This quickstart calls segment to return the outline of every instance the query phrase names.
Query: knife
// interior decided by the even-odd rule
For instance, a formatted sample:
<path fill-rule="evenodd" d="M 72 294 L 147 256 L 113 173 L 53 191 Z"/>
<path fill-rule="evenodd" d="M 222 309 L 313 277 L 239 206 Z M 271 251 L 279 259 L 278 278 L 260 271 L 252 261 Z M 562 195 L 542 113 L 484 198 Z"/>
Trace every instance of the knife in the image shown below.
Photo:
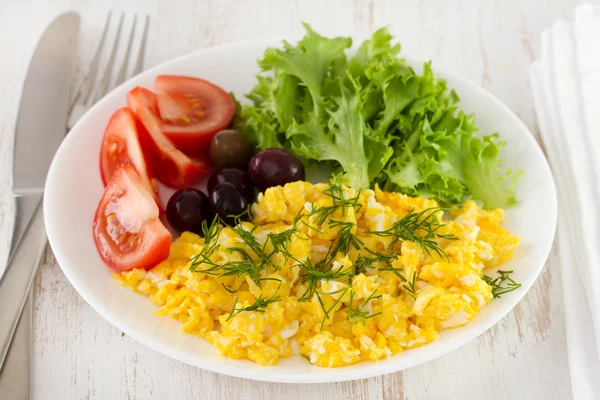
<path fill-rule="evenodd" d="M 66 132 L 73 61 L 76 51 L 79 28 L 79 15 L 71 12 L 60 15 L 49 25 L 39 41 L 28 70 L 23 90 L 15 134 L 14 185 L 13 189 L 16 206 L 15 229 L 7 268 L 0 282 L 0 302 L 2 309 L 0 316 L 0 368 L 2 368 L 16 328 L 47 241 L 45 232 L 41 202 L 45 180 L 52 159 Z M 28 328 L 18 335 L 28 335 L 28 345 L 31 337 L 30 324 L 26 321 L 20 325 Z M 12 382 L 16 385 L 20 382 Z"/>

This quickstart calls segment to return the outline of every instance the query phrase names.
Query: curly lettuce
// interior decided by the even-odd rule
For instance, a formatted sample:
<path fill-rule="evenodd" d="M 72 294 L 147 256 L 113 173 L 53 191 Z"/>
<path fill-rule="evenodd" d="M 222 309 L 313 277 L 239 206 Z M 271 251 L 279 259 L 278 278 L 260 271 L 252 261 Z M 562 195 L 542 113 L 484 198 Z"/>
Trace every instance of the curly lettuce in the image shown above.
<path fill-rule="evenodd" d="M 282 48 L 268 48 L 258 63 L 263 73 L 257 77 L 257 84 L 246 97 L 253 103 L 241 106 L 239 129 L 260 149 L 278 147 L 287 149 L 306 162 L 325 162 L 333 166 L 348 185 L 362 190 L 377 185 L 385 189 L 408 194 L 435 198 L 445 205 L 457 204 L 468 198 L 480 199 L 486 208 L 507 207 L 516 204 L 515 193 L 517 180 L 521 173 L 503 169 L 499 151 L 504 145 L 497 134 L 478 136 L 473 115 L 468 115 L 458 108 L 459 96 L 447 86 L 446 81 L 435 76 L 429 62 L 423 64 L 423 72 L 419 75 L 399 56 L 400 45 L 392 43 L 393 38 L 385 27 L 380 29 L 360 45 L 352 57 L 345 55 L 352 45 L 351 38 L 325 38 L 305 24 L 306 34 L 295 46 L 285 41 Z"/>

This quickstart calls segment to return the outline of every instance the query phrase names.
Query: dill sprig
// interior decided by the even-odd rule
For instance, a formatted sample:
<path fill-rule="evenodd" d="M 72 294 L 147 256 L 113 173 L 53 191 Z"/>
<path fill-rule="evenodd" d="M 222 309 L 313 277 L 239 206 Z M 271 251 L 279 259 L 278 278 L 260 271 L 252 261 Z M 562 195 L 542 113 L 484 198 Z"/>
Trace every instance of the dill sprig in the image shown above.
<path fill-rule="evenodd" d="M 362 304 L 362 305 L 357 308 L 354 308 L 353 305 L 354 296 L 355 292 L 351 290 L 350 297 L 348 307 L 348 320 L 352 323 L 359 321 L 362 321 L 363 324 L 365 324 L 366 319 L 372 318 L 381 314 L 381 312 L 375 313 L 370 313 L 364 309 L 371 300 L 381 298 L 381 295 L 375 296 L 377 289 L 375 289 Z"/>
<path fill-rule="evenodd" d="M 499 276 L 495 278 L 491 278 L 491 277 L 487 275 L 483 275 L 482 279 L 489 285 L 492 286 L 492 292 L 493 298 L 500 298 L 504 294 L 511 292 L 521 287 L 522 285 L 513 280 L 510 276 L 513 272 L 513 270 L 507 271 L 502 270 L 498 270 Z"/>
<path fill-rule="evenodd" d="M 219 269 L 219 265 L 212 261 L 211 258 L 215 252 L 219 250 L 220 246 L 218 240 L 221 230 L 221 224 L 218 216 L 216 214 L 209 226 L 205 219 L 202 224 L 202 228 L 204 239 L 204 244 L 201 251 L 190 259 L 190 270 L 195 273 L 198 267 L 203 264 L 209 265 L 208 271 L 209 270 Z M 204 269 L 198 272 L 206 273 Z"/>
<path fill-rule="evenodd" d="M 402 218 L 394 223 L 390 229 L 382 231 L 369 231 L 368 233 L 383 237 L 391 237 L 392 240 L 389 246 L 390 250 L 398 241 L 411 241 L 417 244 L 431 257 L 434 252 L 440 257 L 449 258 L 444 251 L 438 244 L 437 239 L 457 240 L 458 238 L 451 234 L 440 234 L 439 231 L 445 224 L 438 218 L 437 213 L 444 209 L 437 207 L 426 209 L 420 212 L 414 212 L 414 209 Z"/>
<path fill-rule="evenodd" d="M 264 251 L 263 246 L 259 243 L 254 234 L 258 226 L 254 226 L 251 230 L 246 230 L 242 224 L 239 224 L 231 228 L 240 238 L 243 242 L 254 254 L 256 258 L 262 259 L 266 258 Z M 226 249 L 229 251 L 236 251 L 243 255 L 245 258 L 250 259 L 252 258 L 245 249 L 240 247 L 233 246 Z"/>
<path fill-rule="evenodd" d="M 312 218 L 317 225 L 321 226 L 338 211 L 340 211 L 343 217 L 350 208 L 357 212 L 362 206 L 359 201 L 360 199 L 360 191 L 353 197 L 349 199 L 345 199 L 343 188 L 339 183 L 330 182 L 328 187 L 321 192 L 332 199 L 332 205 L 328 206 L 317 206 L 313 203 L 311 206 L 311 210 L 307 215 L 308 218 Z"/>
<path fill-rule="evenodd" d="M 266 248 L 267 243 L 271 243 L 273 248 L 268 256 L 269 258 L 278 253 L 283 254 L 284 258 L 284 264 L 287 263 L 291 256 L 287 249 L 290 243 L 293 236 L 303 240 L 311 240 L 299 235 L 300 231 L 294 224 L 292 227 L 284 231 L 277 233 L 269 232 L 263 248 Z"/>
<path fill-rule="evenodd" d="M 393 266 L 390 260 L 397 257 L 396 255 L 390 255 L 376 254 L 368 250 L 375 256 L 371 257 L 366 257 L 366 262 L 371 262 L 371 264 L 377 261 L 385 263 L 385 267 L 378 268 L 379 271 L 389 271 L 393 273 L 403 282 L 402 289 L 410 295 L 414 299 L 416 299 L 416 281 L 417 275 L 415 270 L 410 280 L 407 280 L 405 276 L 400 272 L 404 272 L 402 270 Z"/>
<path fill-rule="evenodd" d="M 332 204 L 325 206 L 316 206 L 313 202 L 308 213 L 301 209 L 294 219 L 295 228 L 300 222 L 315 232 L 322 233 L 319 228 L 327 223 L 329 227 L 338 229 L 337 238 L 331 244 L 325 257 L 314 265 L 310 259 L 300 260 L 292 256 L 284 250 L 280 249 L 289 257 L 295 260 L 301 271 L 300 276 L 307 284 L 306 289 L 297 301 L 309 301 L 315 294 L 327 319 L 329 311 L 325 307 L 320 297 L 323 293 L 317 291 L 318 283 L 322 280 L 340 280 L 349 281 L 354 275 L 354 269 L 348 269 L 332 270 L 337 253 L 345 253 L 352 248 L 359 250 L 364 243 L 352 232 L 356 226 L 354 222 L 331 219 L 338 212 L 345 217 L 350 210 L 358 211 L 362 205 L 360 203 L 360 191 L 352 198 L 346 199 L 342 185 L 338 182 L 330 181 L 329 186 L 321 192 L 332 199 Z"/>
<path fill-rule="evenodd" d="M 329 253 L 333 256 L 340 252 L 347 253 L 352 248 L 359 250 L 362 247 L 363 243 L 356 235 L 352 233 L 352 229 L 356 227 L 355 223 L 348 221 L 341 221 L 330 219 L 328 225 L 332 228 L 338 228 L 338 235 L 337 239 L 331 247 Z"/>
<path fill-rule="evenodd" d="M 350 290 L 350 285 L 343 288 L 332 292 L 327 292 L 315 291 L 316 296 L 319 303 L 323 311 L 324 315 L 323 320 L 322 318 L 320 329 L 322 330 L 326 321 L 326 320 L 330 318 L 329 313 L 334 310 L 337 305 L 341 302 L 341 300 L 348 290 Z M 339 296 L 335 299 L 332 305 L 327 309 L 321 297 L 323 295 L 337 295 Z"/>
<path fill-rule="evenodd" d="M 333 270 L 331 266 L 328 266 L 321 262 L 316 265 L 314 265 L 308 261 L 299 264 L 302 270 L 301 276 L 307 283 L 307 287 L 304 293 L 299 297 L 298 301 L 309 301 L 316 292 L 318 283 L 322 280 L 350 280 L 354 274 L 352 269 L 347 269 Z"/>
<path fill-rule="evenodd" d="M 217 275 L 220 277 L 235 276 L 239 278 L 246 276 L 248 277 L 255 283 L 260 287 L 261 277 L 261 273 L 260 266 L 251 259 L 248 259 L 240 261 L 230 261 L 223 265 L 218 273 L 212 273 L 204 272 L 212 275 Z"/>
<path fill-rule="evenodd" d="M 389 254 L 377 253 L 371 250 L 366 247 L 362 248 L 372 255 L 368 256 L 361 254 L 359 254 L 355 263 L 354 264 L 355 274 L 366 273 L 368 268 L 375 268 L 374 264 L 378 262 L 383 263 L 388 267 L 392 268 L 391 260 L 397 258 L 397 254 Z M 380 267 L 379 270 L 383 270 Z"/>
<path fill-rule="evenodd" d="M 404 290 L 405 291 L 414 299 L 416 299 L 416 289 L 415 285 L 416 285 L 417 272 L 415 270 L 410 281 L 406 280 L 403 286 Z"/>
<path fill-rule="evenodd" d="M 390 265 L 389 267 L 383 268 L 379 268 L 379 271 L 390 271 L 394 273 L 403 283 L 402 290 L 406 292 L 414 299 L 416 299 L 416 286 L 415 288 L 416 280 L 416 270 L 413 274 L 412 279 L 408 280 L 401 274 L 399 269 L 394 267 Z"/>
<path fill-rule="evenodd" d="M 294 225 L 293 227 L 281 232 L 277 233 L 269 232 L 267 235 L 267 240 L 272 244 L 273 248 L 273 252 L 278 252 L 282 250 L 286 249 L 290 242 L 293 236 L 301 237 L 298 235 L 299 231 Z"/>
<path fill-rule="evenodd" d="M 192 260 L 190 268 L 192 272 L 200 272 L 209 275 L 221 277 L 235 276 L 239 278 L 246 275 L 260 287 L 262 265 L 267 261 L 261 256 L 261 251 L 260 246 L 253 235 L 253 231 L 249 232 L 244 229 L 242 225 L 238 225 L 232 228 L 242 239 L 243 243 L 247 245 L 251 252 L 255 253 L 256 257 L 252 257 L 246 249 L 239 246 L 230 247 L 225 249 L 231 253 L 236 252 L 242 256 L 242 260 L 230 260 L 220 264 L 215 262 L 210 259 L 216 250 L 220 248 L 218 241 L 219 234 L 215 232 L 220 232 L 221 226 L 215 227 L 213 226 L 219 222 L 216 216 L 211 225 L 205 232 L 205 244 L 203 248 Z M 204 264 L 209 267 L 199 270 L 198 266 Z M 255 259 L 258 258 L 261 260 L 257 263 Z M 230 292 L 232 290 L 225 288 Z"/>
<path fill-rule="evenodd" d="M 217 250 L 221 247 L 218 241 L 220 233 L 222 228 L 219 217 L 216 215 L 209 227 L 204 220 L 203 226 L 203 230 L 205 238 L 205 242 L 202 250 L 191 259 L 190 271 L 195 272 L 200 272 L 209 275 L 221 277 L 235 276 L 239 278 L 247 276 L 260 287 L 260 282 L 264 280 L 262 277 L 262 272 L 267 264 L 272 265 L 262 246 L 258 242 L 254 234 L 256 227 L 249 231 L 245 229 L 241 223 L 242 216 L 236 216 L 236 221 L 237 225 L 232 228 L 247 247 L 237 246 L 228 247 L 226 250 L 231 253 L 236 252 L 241 255 L 242 260 L 231 260 L 221 263 L 215 263 L 211 258 Z M 228 292 L 233 293 L 235 292 L 223 285 Z M 205 268 L 199 269 L 199 265 L 205 265 Z"/>
<path fill-rule="evenodd" d="M 244 307 L 236 307 L 238 303 L 238 297 L 235 298 L 231 313 L 229 315 L 226 320 L 227 322 L 231 319 L 236 315 L 244 311 L 255 311 L 264 313 L 266 308 L 269 304 L 281 301 L 281 297 L 275 294 L 269 298 L 265 298 L 261 292 L 261 294 L 254 303 L 248 306 Z"/>

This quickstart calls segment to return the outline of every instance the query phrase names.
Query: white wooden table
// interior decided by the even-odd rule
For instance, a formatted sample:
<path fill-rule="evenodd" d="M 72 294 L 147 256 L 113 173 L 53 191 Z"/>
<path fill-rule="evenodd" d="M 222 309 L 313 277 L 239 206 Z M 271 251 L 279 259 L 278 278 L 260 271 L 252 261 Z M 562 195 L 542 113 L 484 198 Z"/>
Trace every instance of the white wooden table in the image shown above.
<path fill-rule="evenodd" d="M 4 268 L 13 220 L 13 208 L 10 197 L 13 135 L 22 84 L 37 39 L 48 22 L 59 12 L 74 8 L 82 15 L 82 27 L 75 83 L 81 78 L 92 55 L 108 9 L 147 13 L 152 17 L 145 67 L 149 67 L 192 50 L 245 39 L 302 34 L 301 21 L 307 21 L 319 32 L 326 34 L 344 34 L 363 39 L 380 26 L 389 25 L 393 34 L 400 40 L 406 53 L 442 63 L 467 76 L 496 95 L 522 119 L 537 137 L 537 128 L 526 69 L 539 53 L 539 37 L 542 30 L 557 18 L 570 18 L 577 0 L 399 0 L 331 1 L 203 0 L 162 1 L 158 0 L 52 0 L 0 0 L 0 226 L 0 269 Z M 195 368 L 167 358 L 125 336 L 105 321 L 83 301 L 63 275 L 51 252 L 47 249 L 34 289 L 33 399 L 260 399 L 264 398 L 285 399 L 571 399 L 566 350 L 559 270 L 554 252 L 538 281 L 519 305 L 498 324 L 476 340 L 451 354 L 410 370 L 382 377 L 339 384 L 295 385 L 261 383 L 227 377 Z"/>

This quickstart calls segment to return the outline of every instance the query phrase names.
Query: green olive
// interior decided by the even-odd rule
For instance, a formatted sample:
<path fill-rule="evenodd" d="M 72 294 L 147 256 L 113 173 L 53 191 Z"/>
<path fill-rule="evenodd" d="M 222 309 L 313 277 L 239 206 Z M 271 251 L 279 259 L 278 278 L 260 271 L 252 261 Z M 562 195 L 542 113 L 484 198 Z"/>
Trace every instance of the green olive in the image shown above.
<path fill-rule="evenodd" d="M 237 130 L 223 130 L 214 135 L 210 144 L 210 154 L 211 160 L 214 166 L 219 168 L 233 166 L 246 169 L 249 161 L 252 155 L 252 148 L 247 139 Z"/>

